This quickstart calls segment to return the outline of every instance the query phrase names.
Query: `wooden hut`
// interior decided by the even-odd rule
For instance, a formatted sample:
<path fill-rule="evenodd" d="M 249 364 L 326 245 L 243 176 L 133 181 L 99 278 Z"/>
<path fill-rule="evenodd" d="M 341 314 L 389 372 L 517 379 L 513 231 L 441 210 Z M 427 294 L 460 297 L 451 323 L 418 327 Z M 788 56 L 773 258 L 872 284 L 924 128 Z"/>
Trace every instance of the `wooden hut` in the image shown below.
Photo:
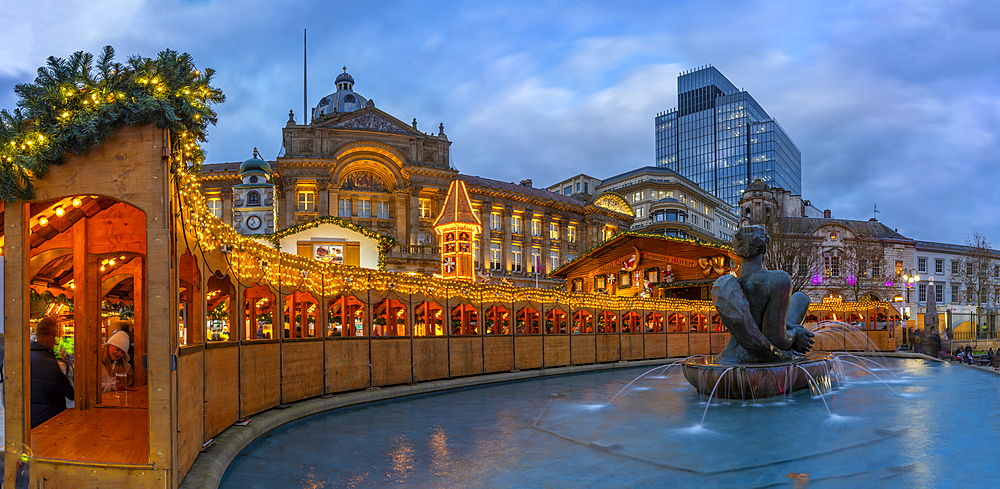
<path fill-rule="evenodd" d="M 12 488 L 19 464 L 30 459 L 31 487 L 65 487 L 97 481 L 104 485 L 122 487 L 171 487 L 177 484 L 177 459 L 182 445 L 175 416 L 178 387 L 175 323 L 182 299 L 199 300 L 189 284 L 181 285 L 183 263 L 176 256 L 172 230 L 168 135 L 165 130 L 149 127 L 123 129 L 84 156 L 74 156 L 36 180 L 35 198 L 5 204 L 4 215 L 6 378 L 6 438 L 5 483 Z M 31 327 L 30 296 L 42 290 L 59 291 L 74 302 L 71 320 L 75 358 L 75 406 L 31 429 L 31 395 L 29 342 Z M 101 309 L 110 302 L 125 303 L 133 312 L 135 381 L 127 390 L 102 393 L 100 365 L 101 348 L 114 331 Z M 197 321 L 195 307 L 185 321 Z"/>
<path fill-rule="evenodd" d="M 629 297 L 675 298 L 693 300 L 710 300 L 711 284 L 722 274 L 738 271 L 740 260 L 731 247 L 691 240 L 644 233 L 626 232 L 617 235 L 551 273 L 550 276 L 566 279 L 569 292 L 590 293 Z"/>

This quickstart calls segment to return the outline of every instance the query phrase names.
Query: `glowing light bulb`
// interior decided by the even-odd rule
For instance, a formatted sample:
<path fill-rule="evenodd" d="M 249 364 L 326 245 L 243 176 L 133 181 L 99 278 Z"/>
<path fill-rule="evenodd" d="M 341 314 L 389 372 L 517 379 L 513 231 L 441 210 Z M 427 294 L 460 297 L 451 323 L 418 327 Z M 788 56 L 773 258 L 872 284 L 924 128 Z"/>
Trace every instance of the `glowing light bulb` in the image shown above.
<path fill-rule="evenodd" d="M 44 227 L 48 225 L 48 219 L 44 217 L 40 217 L 38 221 L 39 225 Z"/>
<path fill-rule="evenodd" d="M 72 205 L 75 207 L 79 207 L 82 205 L 82 201 L 78 198 L 74 198 L 72 201 Z"/>
<path fill-rule="evenodd" d="M 55 214 L 60 217 L 62 217 L 65 213 L 65 212 L 62 207 L 60 207 L 55 209 Z"/>

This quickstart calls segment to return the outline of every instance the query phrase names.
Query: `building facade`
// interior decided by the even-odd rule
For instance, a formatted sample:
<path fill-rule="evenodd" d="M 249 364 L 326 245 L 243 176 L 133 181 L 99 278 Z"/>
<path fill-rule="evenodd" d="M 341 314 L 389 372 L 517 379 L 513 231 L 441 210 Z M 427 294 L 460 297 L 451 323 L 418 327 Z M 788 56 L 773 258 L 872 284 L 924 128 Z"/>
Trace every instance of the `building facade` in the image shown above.
<path fill-rule="evenodd" d="M 633 212 L 627 201 L 613 193 L 598 195 L 586 201 L 532 187 L 529 179 L 519 185 L 459 173 L 450 164 L 450 145 L 442 123 L 435 133 L 425 133 L 418 129 L 416 118 L 410 125 L 375 107 L 373 101 L 353 91 L 355 79 L 345 71 L 336 79 L 337 91 L 323 98 L 314 110 L 309 124 L 296 124 L 293 113 L 282 131 L 283 155 L 268 163 L 275 194 L 268 206 L 273 211 L 278 231 L 325 216 L 336 216 L 360 226 L 397 239 L 399 244 L 386 256 L 386 270 L 439 274 L 442 264 L 434 223 L 442 208 L 450 183 L 458 177 L 465 182 L 471 202 L 485 229 L 475 240 L 476 268 L 480 274 L 522 285 L 561 283 L 545 274 L 632 224 Z M 203 189 L 210 209 L 243 234 L 249 233 L 239 220 L 236 194 L 245 177 L 237 163 L 203 164 L 202 173 Z"/>
<path fill-rule="evenodd" d="M 788 190 L 795 195 L 801 195 L 801 154 L 786 132 L 746 91 L 740 90 L 713 66 L 682 72 L 678 78 L 678 107 L 658 114 L 655 119 L 656 149 L 656 165 L 674 170 L 732 206 L 736 206 L 745 187 L 758 177 L 771 186 L 777 186 Z"/>
<path fill-rule="evenodd" d="M 636 217 L 631 229 L 671 237 L 694 239 L 722 244 L 730 244 L 737 228 L 737 218 L 733 213 L 730 205 L 668 168 L 650 166 L 619 174 L 604 180 L 597 187 L 598 192 L 613 191 L 622 195 L 632 206 Z"/>

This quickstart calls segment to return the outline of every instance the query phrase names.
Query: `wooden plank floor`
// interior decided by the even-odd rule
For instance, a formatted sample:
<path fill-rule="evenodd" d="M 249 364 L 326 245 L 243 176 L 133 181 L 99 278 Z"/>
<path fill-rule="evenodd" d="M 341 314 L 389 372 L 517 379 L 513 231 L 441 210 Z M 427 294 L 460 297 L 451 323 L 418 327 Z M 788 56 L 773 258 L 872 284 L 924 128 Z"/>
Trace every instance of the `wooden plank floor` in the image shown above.
<path fill-rule="evenodd" d="M 112 409 L 92 409 L 84 411 L 69 409 L 54 417 L 31 431 L 31 448 L 34 456 L 55 459 L 94 462 L 132 464 L 148 464 L 149 437 L 148 422 L 148 410 L 123 407 Z"/>

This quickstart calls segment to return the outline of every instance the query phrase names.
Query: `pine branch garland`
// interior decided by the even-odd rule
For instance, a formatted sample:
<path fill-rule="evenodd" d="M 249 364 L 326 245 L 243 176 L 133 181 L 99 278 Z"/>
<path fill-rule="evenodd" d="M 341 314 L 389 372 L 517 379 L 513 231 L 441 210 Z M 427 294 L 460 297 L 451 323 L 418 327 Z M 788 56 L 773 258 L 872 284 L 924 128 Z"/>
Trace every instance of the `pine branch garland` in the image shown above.
<path fill-rule="evenodd" d="M 66 58 L 49 57 L 46 66 L 39 68 L 34 83 L 17 85 L 14 92 L 19 96 L 18 107 L 11 112 L 0 110 L 0 198 L 7 202 L 34 197 L 34 178 L 44 175 L 50 165 L 61 165 L 69 154 L 84 154 L 123 127 L 153 124 L 170 132 L 176 168 L 193 166 L 196 171 L 204 156 L 198 143 L 207 141 L 207 126 L 217 122 L 217 115 L 211 106 L 225 101 L 223 92 L 210 84 L 215 71 L 208 69 L 199 72 L 190 54 L 168 50 L 161 51 L 155 59 L 138 56 L 131 56 L 126 63 L 114 62 L 114 48 L 106 46 L 96 60 L 92 54 L 79 51 Z"/>

